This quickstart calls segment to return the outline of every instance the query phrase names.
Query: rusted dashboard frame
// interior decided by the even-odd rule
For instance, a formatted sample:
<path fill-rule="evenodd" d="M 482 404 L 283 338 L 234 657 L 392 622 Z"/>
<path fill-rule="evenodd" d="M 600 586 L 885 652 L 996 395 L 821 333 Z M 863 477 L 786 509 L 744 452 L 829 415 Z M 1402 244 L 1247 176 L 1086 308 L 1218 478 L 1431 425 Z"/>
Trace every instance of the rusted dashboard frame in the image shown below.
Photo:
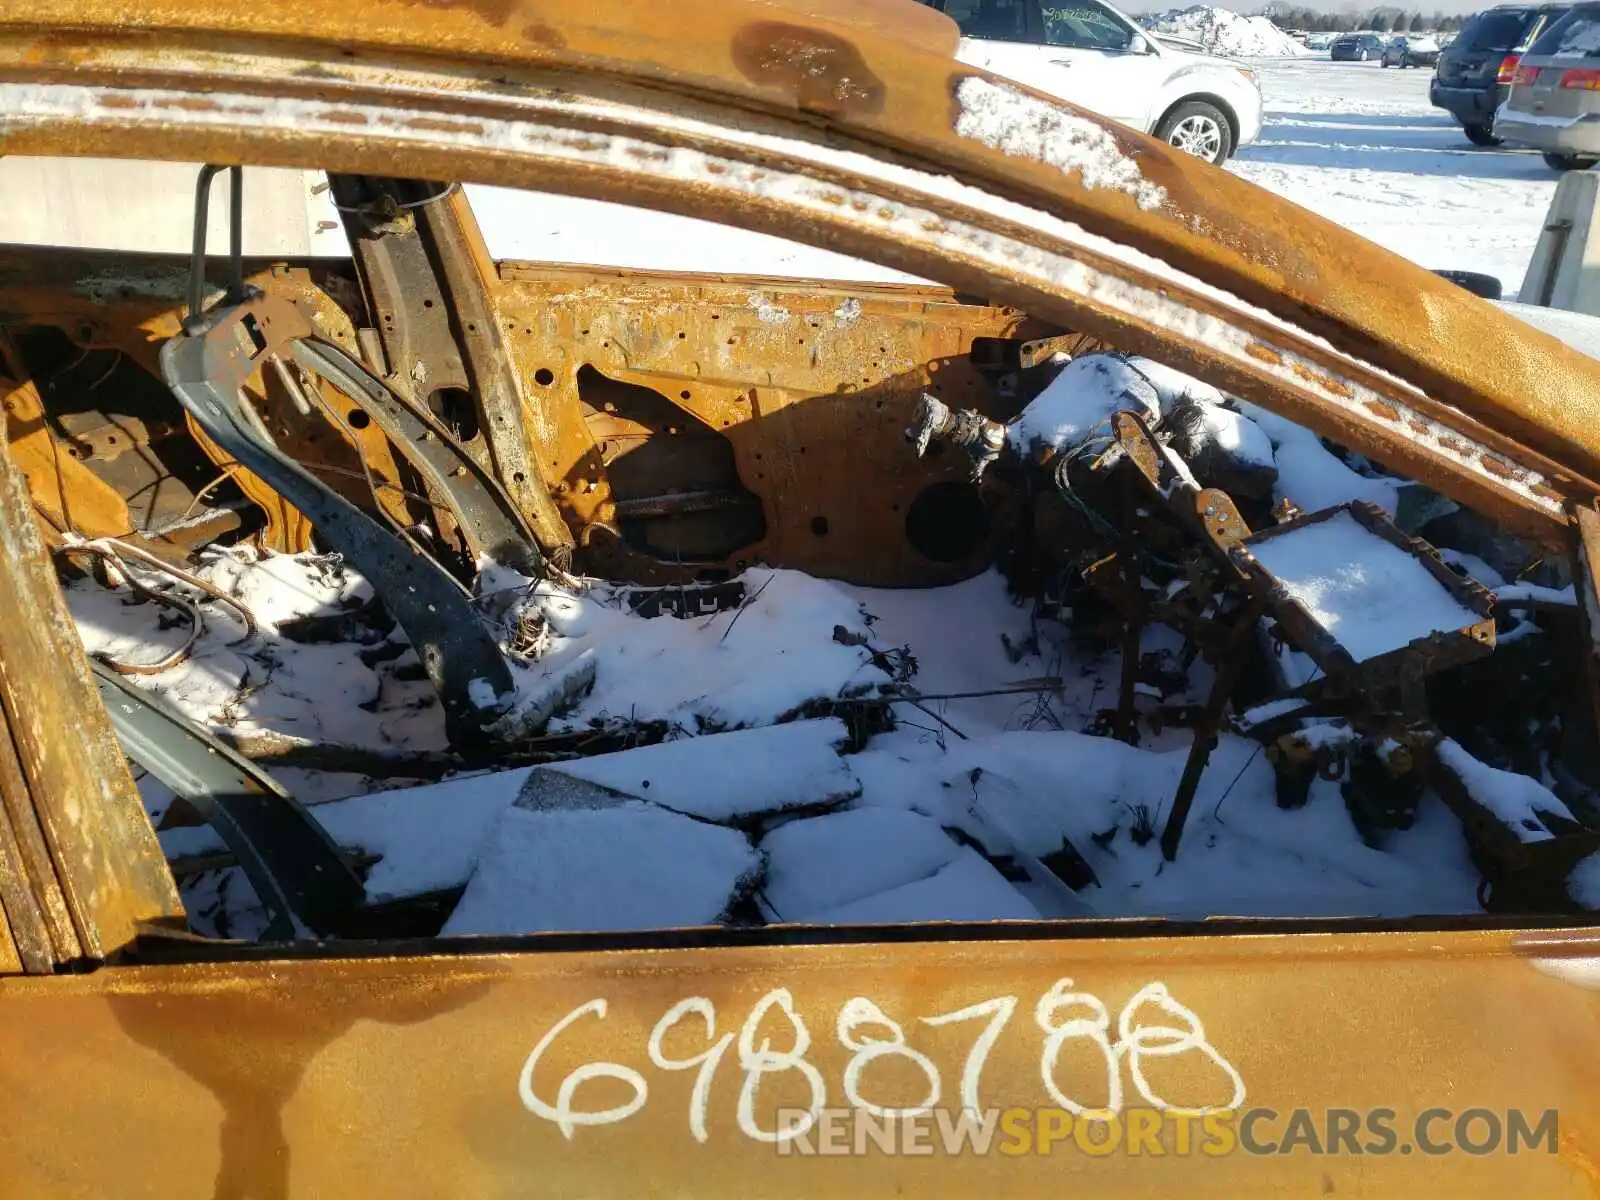
<path fill-rule="evenodd" d="M 0 979 L 0 1175 L 8 1195 L 573 1194 L 584 1192 L 1019 1194 L 1075 1186 L 1113 1195 L 1331 1193 L 1578 1196 L 1597 1187 L 1600 943 L 1590 931 L 1480 922 L 1399 930 L 1350 925 L 1078 926 L 523 939 L 510 943 L 250 948 L 184 944 L 176 895 L 91 687 L 14 463 L 0 455 L 0 694 L 15 763 L 1 754 L 0 907 L 36 913 L 44 944 L 0 944 L 0 968 L 103 963 L 86 975 Z M 1600 472 L 1600 367 L 1472 298 L 1257 190 L 1123 130 L 1108 135 L 1165 198 L 1156 204 L 957 133 L 953 27 L 920 8 L 871 1 L 823 19 L 782 4 L 641 5 L 601 5 L 579 17 L 510 2 L 253 6 L 22 0 L 0 14 L 0 150 L 266 163 L 536 186 L 721 219 L 889 263 L 1172 361 L 1565 548 L 1572 508 L 1591 509 Z M 1435 1105 L 1561 1114 L 1550 1150 L 1519 1156 L 1099 1153 L 1073 1142 L 1055 1152 L 790 1154 L 769 1136 L 777 1107 L 825 1100 L 860 1111 L 866 1046 L 905 1043 L 921 1052 L 951 1101 L 1084 1119 L 1072 1106 L 1147 1110 L 1160 1123 L 1219 1107 L 1393 1109 L 1404 1119 Z M 878 1106 L 916 1107 L 924 1087 L 883 1067 L 870 1086 Z M 1022 97 L 1041 121 L 1086 120 L 1051 101 Z M 1095 241 L 1112 234 L 1167 261 L 1153 264 Z"/>

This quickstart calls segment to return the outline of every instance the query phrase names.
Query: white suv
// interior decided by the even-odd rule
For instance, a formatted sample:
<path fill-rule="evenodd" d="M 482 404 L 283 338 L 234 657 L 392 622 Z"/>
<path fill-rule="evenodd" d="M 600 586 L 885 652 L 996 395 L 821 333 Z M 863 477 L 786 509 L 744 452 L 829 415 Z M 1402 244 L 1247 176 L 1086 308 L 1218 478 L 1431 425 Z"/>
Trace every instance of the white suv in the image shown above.
<path fill-rule="evenodd" d="M 1263 101 L 1256 74 L 1242 63 L 1196 50 L 1180 48 L 1140 29 L 1132 19 L 1099 0 L 922 0 L 955 19 L 962 33 L 958 58 L 1153 135 L 1217 164 L 1259 135 Z"/>

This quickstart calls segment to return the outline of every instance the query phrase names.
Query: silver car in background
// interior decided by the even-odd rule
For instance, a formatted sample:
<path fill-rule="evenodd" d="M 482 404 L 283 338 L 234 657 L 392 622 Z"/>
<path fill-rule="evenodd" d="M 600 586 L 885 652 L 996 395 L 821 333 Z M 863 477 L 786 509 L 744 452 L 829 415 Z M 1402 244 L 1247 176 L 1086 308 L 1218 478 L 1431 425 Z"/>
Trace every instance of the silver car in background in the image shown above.
<path fill-rule="evenodd" d="M 1533 43 L 1516 68 L 1510 93 L 1496 115 L 1493 133 L 1506 141 L 1538 148 L 1549 166 L 1562 171 L 1588 168 L 1600 162 L 1600 3 L 1578 5 L 1551 26 Z"/>

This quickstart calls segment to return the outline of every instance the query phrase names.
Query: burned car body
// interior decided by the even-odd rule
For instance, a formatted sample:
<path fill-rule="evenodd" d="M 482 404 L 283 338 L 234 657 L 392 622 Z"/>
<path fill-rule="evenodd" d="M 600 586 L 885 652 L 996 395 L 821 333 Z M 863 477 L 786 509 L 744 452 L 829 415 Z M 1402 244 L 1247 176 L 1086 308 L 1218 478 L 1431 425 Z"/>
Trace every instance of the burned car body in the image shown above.
<path fill-rule="evenodd" d="M 1570 565 L 1568 730 L 1593 717 L 1588 645 L 1600 456 L 1595 363 L 1452 287 L 1220 172 L 953 62 L 954 26 L 916 5 L 872 4 L 820 17 L 785 5 L 710 5 L 689 41 L 674 12 L 619 7 L 576 18 L 535 5 L 368 2 L 345 10 L 82 3 L 0 15 L 5 150 L 326 168 L 353 241 L 347 267 L 214 260 L 204 277 L 178 263 L 8 249 L 0 282 L 8 380 L 0 685 L 12 753 L 2 756 L 6 1162 L 12 1192 L 225 1192 L 615 1190 L 671 1175 L 709 1192 L 1055 1187 L 1063 1176 L 1131 1194 L 1178 1184 L 1230 1195 L 1366 1174 L 1397 1195 L 1452 1169 L 1460 1188 L 1584 1189 L 1595 1098 L 1584 1066 L 1595 1037 L 1594 946 L 1567 872 L 1595 849 L 1581 813 L 1526 839 L 1483 803 L 1426 726 L 1429 675 L 1495 659 L 1490 599 L 1381 513 L 1354 506 L 1299 515 L 1235 480 L 1193 474 L 1205 448 L 1179 413 L 1117 406 L 1099 445 L 1013 446 L 1004 425 L 1050 392 L 1049 359 L 1110 348 L 1174 365 L 1393 469 Z M 732 928 L 435 940 L 459 894 L 373 905 L 371 875 L 259 765 L 379 772 L 326 738 L 225 743 L 128 684 L 153 663 L 107 650 L 91 672 L 61 595 L 56 564 L 128 584 L 191 569 L 194 546 L 246 535 L 279 552 L 332 547 L 361 570 L 416 654 L 415 688 L 435 697 L 445 744 L 390 765 L 400 777 L 520 763 L 610 798 L 536 810 L 602 812 L 676 776 L 666 754 L 700 737 L 642 746 L 631 728 L 550 741 L 547 719 L 605 670 L 592 661 L 539 671 L 540 623 L 468 586 L 485 561 L 529 583 L 582 571 L 613 581 L 634 611 L 741 614 L 749 595 L 721 592 L 758 562 L 885 587 L 952 582 L 999 555 L 1030 600 L 1064 574 L 1135 652 L 1143 627 L 1170 625 L 1216 667 L 1162 845 L 1181 862 L 1183 816 L 1239 680 L 1227 678 L 1266 615 L 1322 672 L 1249 711 L 1292 804 L 1296 775 L 1325 767 L 1301 719 L 1346 719 L 1361 820 L 1404 823 L 1413 768 L 1424 769 L 1471 830 L 1494 914 L 1462 921 L 944 924 L 886 930 L 731 919 Z M 871 1094 L 908 1112 L 957 1099 L 966 1107 L 1225 1109 L 1343 1104 L 1421 1110 L 1446 1085 L 1506 1109 L 1561 1110 L 1560 1152 L 1501 1160 L 1222 1158 L 1200 1179 L 1184 1159 L 778 1158 L 784 1108 L 859 1103 L 864 1047 L 915 1043 L 935 1074 Z M 774 281 L 657 278 L 490 262 L 453 180 L 523 184 L 731 221 L 874 259 L 960 288 L 833 288 Z M 1294 594 L 1282 544 L 1337 522 L 1445 594 L 1460 622 L 1378 651 L 1345 644 Z M 189 934 L 170 866 L 124 764 L 124 748 L 218 831 L 197 853 L 242 867 L 275 921 L 262 945 Z M 781 737 L 785 811 L 835 806 L 851 789 L 831 750 L 786 740 L 873 735 L 865 710 L 925 695 L 879 689 L 772 726 L 705 737 Z M 1110 731 L 1132 738 L 1139 655 L 1126 654 Z M 1088 1075 L 1067 1082 L 1064 1042 L 1104 1048 Z M 1122 1071 L 1140 1057 L 1167 1058 L 1160 1081 Z M 1111 560 L 1072 523 L 1109 524 Z M 726 829 L 701 811 L 695 833 L 727 845 Z M 993 1021 L 976 1059 L 968 1025 Z"/>

